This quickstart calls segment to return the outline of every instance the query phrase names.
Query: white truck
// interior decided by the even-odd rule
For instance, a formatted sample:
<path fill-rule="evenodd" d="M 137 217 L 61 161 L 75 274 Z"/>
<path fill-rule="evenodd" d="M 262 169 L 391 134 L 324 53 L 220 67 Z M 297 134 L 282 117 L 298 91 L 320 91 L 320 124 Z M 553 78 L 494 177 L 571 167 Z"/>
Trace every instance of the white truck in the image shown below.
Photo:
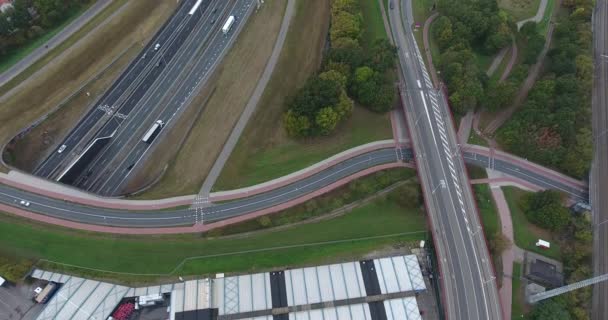
<path fill-rule="evenodd" d="M 141 140 L 145 143 L 151 143 L 158 134 L 159 133 L 161 128 L 163 127 L 164 123 L 162 120 L 157 120 L 145 134 Z"/>
<path fill-rule="evenodd" d="M 222 32 L 225 34 L 227 34 L 231 29 L 235 21 L 235 18 L 232 14 L 226 21 L 224 24 L 222 28 Z"/>

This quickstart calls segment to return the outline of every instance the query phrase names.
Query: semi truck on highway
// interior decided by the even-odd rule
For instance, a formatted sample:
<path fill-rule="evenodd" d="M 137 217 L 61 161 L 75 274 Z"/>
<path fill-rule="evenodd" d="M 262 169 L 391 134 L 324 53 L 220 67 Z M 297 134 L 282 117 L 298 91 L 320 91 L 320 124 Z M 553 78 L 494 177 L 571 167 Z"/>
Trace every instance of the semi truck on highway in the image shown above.
<path fill-rule="evenodd" d="M 142 140 L 145 143 L 151 143 L 158 134 L 162 128 L 164 124 L 165 123 L 161 120 L 157 120 L 150 128 L 143 137 Z"/>
<path fill-rule="evenodd" d="M 231 30 L 232 26 L 233 25 L 235 21 L 235 17 L 231 15 L 227 20 L 223 26 L 222 28 L 222 32 L 225 34 L 226 34 Z"/>

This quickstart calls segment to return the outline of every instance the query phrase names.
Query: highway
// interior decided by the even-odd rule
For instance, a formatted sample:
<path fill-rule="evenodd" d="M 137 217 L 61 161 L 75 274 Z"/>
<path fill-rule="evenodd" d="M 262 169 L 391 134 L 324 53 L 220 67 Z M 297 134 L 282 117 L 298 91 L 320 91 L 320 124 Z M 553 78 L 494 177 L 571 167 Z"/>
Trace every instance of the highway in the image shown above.
<path fill-rule="evenodd" d="M 250 0 L 240 0 L 228 5 L 230 2 L 217 2 L 217 14 L 205 16 L 203 25 L 213 27 L 200 39 L 194 39 L 193 45 L 199 44 L 197 51 L 192 54 L 185 52 L 185 57 L 192 57 L 189 61 L 179 65 L 175 64 L 174 70 L 157 83 L 147 99 L 142 102 L 145 107 L 136 116 L 143 119 L 127 121 L 119 130 L 111 145 L 107 147 L 104 151 L 89 167 L 96 174 L 85 182 L 77 185 L 82 188 L 99 194 L 111 196 L 120 194 L 131 173 L 137 170 L 139 165 L 145 163 L 145 157 L 157 144 L 150 144 L 144 143 L 140 140 L 153 122 L 159 119 L 166 124 L 155 141 L 163 139 L 163 134 L 170 131 L 172 126 L 189 104 L 191 99 L 195 97 L 200 87 L 209 77 L 236 38 L 239 29 L 244 23 L 254 7 L 254 2 Z M 229 35 L 224 35 L 221 31 L 222 24 L 230 15 L 235 16 L 236 20 Z M 212 20 L 220 21 L 211 25 Z M 176 80 L 172 82 L 174 76 Z"/>
<path fill-rule="evenodd" d="M 398 49 L 401 77 L 405 85 L 400 88 L 401 97 L 405 110 L 422 187 L 438 259 L 442 288 L 442 300 L 447 319 L 502 319 L 502 313 L 496 279 L 465 168 L 463 158 L 460 152 L 449 108 L 442 92 L 433 86 L 414 38 L 411 1 L 402 0 L 388 12 L 392 34 Z"/>
<path fill-rule="evenodd" d="M 170 34 L 162 43 L 161 39 L 150 42 L 146 53 L 135 59 L 132 64 L 133 68 L 125 71 L 126 77 L 117 81 L 120 85 L 111 88 L 106 94 L 110 98 L 117 97 L 112 105 L 102 98 L 88 118 L 84 118 L 62 144 L 68 146 L 63 153 L 55 152 L 36 170 L 36 174 L 50 178 L 59 177 L 77 156 L 65 156 L 71 146 L 81 156 L 83 149 L 96 139 L 104 137 L 112 137 L 94 146 L 73 170 L 74 177 L 61 181 L 86 190 L 108 196 L 118 195 L 131 172 L 136 171 L 148 150 L 156 145 L 154 141 L 150 144 L 141 142 L 141 138 L 155 120 L 162 120 L 165 124 L 160 135 L 166 132 L 187 107 L 191 99 L 219 63 L 253 9 L 253 0 L 212 1 L 203 0 L 196 10 L 192 9 L 196 0 L 184 1 L 165 27 L 160 30 L 159 35 Z M 223 23 L 229 15 L 234 15 L 236 20 L 230 32 L 225 36 L 221 30 Z M 161 45 L 157 52 L 154 47 L 157 43 Z M 134 68 L 141 65 L 140 69 Z"/>
<path fill-rule="evenodd" d="M 592 104 L 594 148 L 594 155 L 590 177 L 591 201 L 594 229 L 593 236 L 593 265 L 594 275 L 597 276 L 608 273 L 608 255 L 606 251 L 608 247 L 608 192 L 608 66 L 608 0 L 597 0 L 592 20 L 593 31 L 594 79 L 593 83 Z M 605 319 L 608 314 L 608 282 L 594 284 L 592 302 L 592 319 L 597 320 Z"/>
<path fill-rule="evenodd" d="M 83 149 L 75 149 L 75 147 L 92 128 L 93 125 L 110 120 L 108 116 L 108 110 L 117 111 L 119 99 L 123 99 L 132 91 L 134 82 L 144 76 L 155 65 L 161 53 L 168 48 L 161 46 L 159 53 L 153 49 L 156 43 L 165 43 L 171 38 L 178 27 L 183 20 L 194 0 L 186 0 L 179 7 L 169 20 L 165 23 L 153 38 L 112 85 L 102 96 L 99 100 L 95 102 L 88 112 L 57 147 L 37 168 L 34 172 L 38 176 L 49 177 L 55 173 L 62 162 L 68 160 Z M 61 145 L 66 145 L 65 149 L 62 153 L 58 153 L 58 150 Z"/>

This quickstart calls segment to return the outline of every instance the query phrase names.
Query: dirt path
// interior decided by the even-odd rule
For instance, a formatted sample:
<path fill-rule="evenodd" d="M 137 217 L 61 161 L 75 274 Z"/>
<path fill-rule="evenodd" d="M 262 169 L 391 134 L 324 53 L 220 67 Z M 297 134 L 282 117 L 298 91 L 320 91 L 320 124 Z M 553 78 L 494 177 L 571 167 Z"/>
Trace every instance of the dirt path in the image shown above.
<path fill-rule="evenodd" d="M 543 49 L 539 55 L 536 64 L 532 66 L 528 75 L 513 102 L 511 106 L 499 113 L 488 125 L 483 131 L 488 135 L 493 135 L 513 114 L 524 102 L 530 90 L 536 81 L 542 69 L 546 55 L 550 47 L 553 33 L 555 26 L 552 22 L 549 26 L 547 36 L 547 40 Z"/>
<path fill-rule="evenodd" d="M 548 0 L 541 0 L 539 7 L 535 15 L 535 16 L 522 20 L 518 22 L 517 23 L 518 31 L 526 22 L 530 21 L 533 21 L 537 23 L 540 22 L 544 15 L 548 2 Z"/>
<path fill-rule="evenodd" d="M 510 47 L 506 47 L 502 48 L 494 58 L 486 73 L 487 76 L 490 77 L 493 75 L 503 60 L 507 52 L 509 51 Z"/>
<path fill-rule="evenodd" d="M 438 87 L 440 82 L 437 77 L 437 75 L 432 56 L 430 49 L 430 40 L 429 36 L 430 26 L 434 19 L 438 17 L 440 13 L 436 12 L 427 18 L 424 24 L 423 31 L 423 42 L 425 54 L 427 58 L 429 71 L 435 87 Z"/>
<path fill-rule="evenodd" d="M 518 52 L 518 47 L 514 35 L 512 38 L 511 53 L 509 62 L 503 71 L 503 72 L 499 80 L 500 82 L 505 81 L 510 74 L 517 60 Z"/>

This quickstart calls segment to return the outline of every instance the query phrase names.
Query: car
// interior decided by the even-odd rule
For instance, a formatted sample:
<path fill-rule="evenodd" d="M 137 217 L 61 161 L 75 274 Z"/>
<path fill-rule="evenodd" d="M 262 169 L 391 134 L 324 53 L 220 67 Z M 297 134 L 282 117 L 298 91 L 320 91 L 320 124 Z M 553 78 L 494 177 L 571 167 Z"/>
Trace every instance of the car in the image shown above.
<path fill-rule="evenodd" d="M 157 51 L 160 47 L 161 46 L 158 42 L 154 47 L 154 51 Z"/>
<path fill-rule="evenodd" d="M 38 287 L 34 289 L 35 294 L 39 294 L 41 293 L 43 289 L 40 287 Z"/>
<path fill-rule="evenodd" d="M 20 203 L 20 205 L 27 207 L 31 206 L 30 205 L 30 202 L 25 200 L 21 200 Z"/>
<path fill-rule="evenodd" d="M 391 11 L 393 8 L 394 10 L 394 5 L 393 1 L 391 1 L 389 6 L 390 6 Z"/>
<path fill-rule="evenodd" d="M 58 149 L 58 153 L 62 153 L 67 147 L 65 144 L 63 145 Z"/>
<path fill-rule="evenodd" d="M 212 19 L 210 22 L 211 26 L 212 25 L 215 23 L 215 19 Z"/>
<path fill-rule="evenodd" d="M 216 8 L 212 10 L 212 14 L 215 14 L 216 13 L 218 9 Z"/>

